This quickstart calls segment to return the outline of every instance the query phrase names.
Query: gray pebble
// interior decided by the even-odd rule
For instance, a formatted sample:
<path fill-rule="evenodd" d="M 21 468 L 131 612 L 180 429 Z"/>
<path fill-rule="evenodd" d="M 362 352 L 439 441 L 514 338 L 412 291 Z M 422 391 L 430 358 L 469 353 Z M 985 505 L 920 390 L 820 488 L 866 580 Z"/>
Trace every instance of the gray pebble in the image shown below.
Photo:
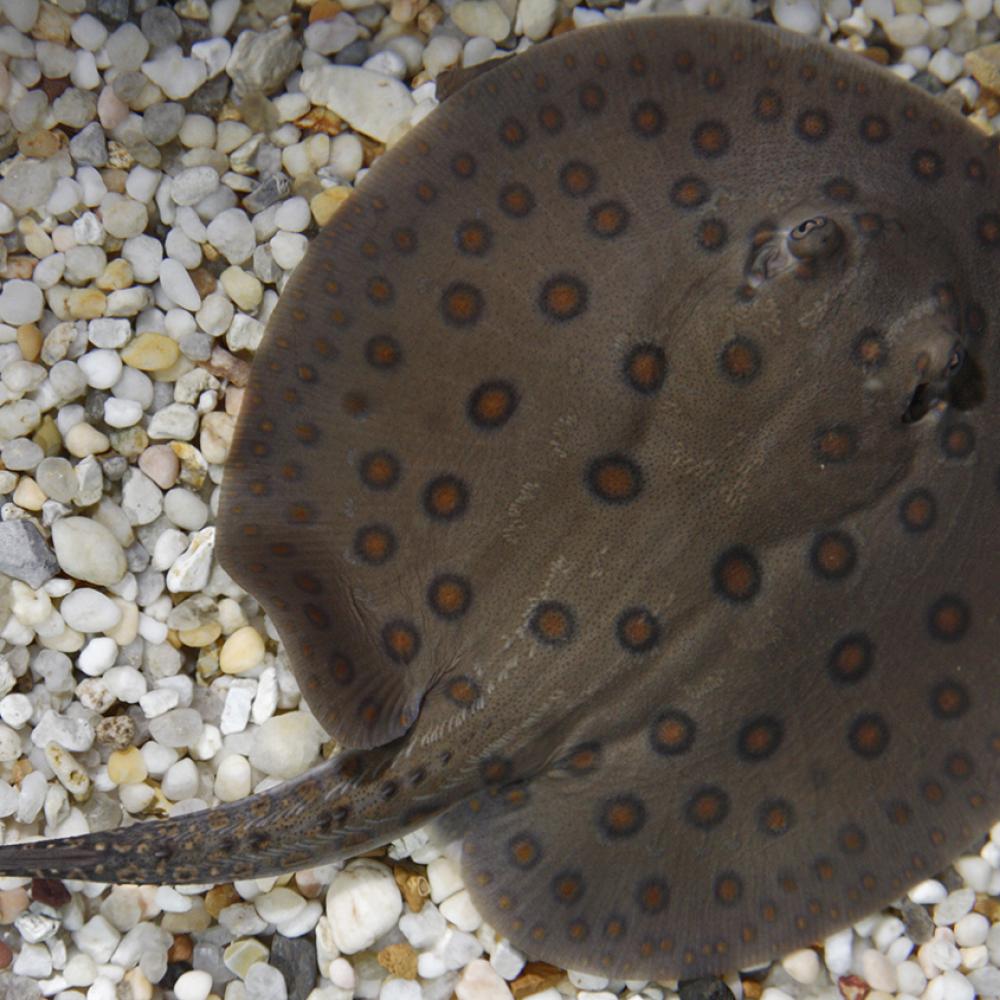
<path fill-rule="evenodd" d="M 378 30 L 388 13 L 387 9 L 381 4 L 370 4 L 353 12 L 353 16 L 357 22 L 367 29 L 374 32 Z"/>
<path fill-rule="evenodd" d="M 303 938 L 287 938 L 280 934 L 275 934 L 272 940 L 269 961 L 282 975 L 287 985 L 289 1000 L 305 1000 L 314 987 L 317 979 L 315 950 L 308 940 Z"/>
<path fill-rule="evenodd" d="M 112 84 L 112 89 L 115 95 L 124 103 L 129 105 L 139 97 L 149 80 L 139 71 L 127 71 L 116 76 Z"/>
<path fill-rule="evenodd" d="M 182 30 L 180 20 L 171 8 L 166 6 L 155 6 L 143 13 L 140 19 L 140 26 L 142 33 L 154 49 L 162 49 L 174 44 L 180 39 Z"/>
<path fill-rule="evenodd" d="M 36 480 L 39 486 L 48 497 L 61 503 L 70 503 L 76 495 L 78 485 L 76 475 L 72 463 L 65 458 L 57 456 L 43 458 L 37 467 L 35 474 Z"/>
<path fill-rule="evenodd" d="M 256 277 L 266 284 L 275 284 L 283 271 L 273 259 L 273 255 L 268 244 L 261 244 L 255 250 L 253 256 L 253 270 Z"/>
<path fill-rule="evenodd" d="M 244 207 L 250 212 L 255 214 L 287 197 L 291 189 L 291 180 L 283 173 L 278 173 L 265 180 L 260 184 L 244 198 Z"/>
<path fill-rule="evenodd" d="M 97 109 L 97 99 L 95 95 L 75 88 L 69 88 L 53 102 L 52 109 L 56 121 L 72 128 L 81 129 L 95 118 Z"/>
<path fill-rule="evenodd" d="M 96 167 L 106 166 L 108 159 L 106 137 L 103 129 L 99 122 L 94 121 L 87 125 L 71 139 L 69 145 L 70 153 L 75 162 L 81 165 L 90 165 Z"/>
<path fill-rule="evenodd" d="M 701 978 L 679 982 L 678 991 L 680 1000 L 734 1000 L 734 994 L 723 981 L 710 978 Z"/>
<path fill-rule="evenodd" d="M 935 928 L 934 922 L 924 906 L 904 896 L 900 906 L 900 915 L 906 927 L 907 936 L 917 945 L 925 943 L 933 937 Z"/>
<path fill-rule="evenodd" d="M 253 6 L 260 16 L 268 20 L 273 20 L 281 16 L 287 15 L 291 10 L 293 5 L 291 0 L 254 0 Z"/>
<path fill-rule="evenodd" d="M 58 562 L 35 525 L 29 520 L 0 521 L 0 572 L 17 579 L 36 589 L 57 574 L 59 570 Z"/>
<path fill-rule="evenodd" d="M 210 358 L 213 344 L 212 338 L 208 335 L 199 331 L 195 331 L 181 337 L 179 341 L 181 351 L 184 356 L 193 361 L 206 361 Z"/>
<path fill-rule="evenodd" d="M 48 100 L 43 90 L 35 90 L 26 94 L 17 101 L 10 110 L 11 123 L 18 132 L 27 132 L 39 127 L 48 107 Z"/>
<path fill-rule="evenodd" d="M 123 478 L 128 468 L 128 463 L 126 457 L 119 455 L 113 455 L 101 460 L 101 466 L 105 477 L 112 482 L 118 482 Z"/>
<path fill-rule="evenodd" d="M 42 1000 L 43 995 L 36 981 L 27 977 L 14 974 L 6 970 L 0 970 L 0 995 L 7 1000 Z"/>
<path fill-rule="evenodd" d="M 125 550 L 127 566 L 129 571 L 135 573 L 142 573 L 147 569 L 151 561 L 151 556 L 149 552 L 141 542 L 135 541 Z M 162 579 L 161 581 L 161 591 L 162 589 Z M 157 574 L 159 577 L 163 574 Z"/>
<path fill-rule="evenodd" d="M 169 711 L 149 721 L 149 730 L 155 740 L 165 746 L 176 748 L 189 746 L 196 743 L 202 732 L 205 724 L 196 709 L 178 708 Z"/>
<path fill-rule="evenodd" d="M 222 108 L 228 95 L 230 86 L 230 78 L 223 73 L 205 83 L 188 99 L 187 106 L 192 113 L 201 114 L 214 118 Z"/>
<path fill-rule="evenodd" d="M 163 145 L 171 141 L 178 135 L 186 114 L 184 107 L 180 104 L 175 102 L 164 102 L 152 106 L 144 112 L 142 126 L 144 134 L 149 141 L 156 145 Z"/>
<path fill-rule="evenodd" d="M 95 0 L 95 14 L 104 19 L 117 23 L 124 22 L 129 16 L 129 0 Z"/>
<path fill-rule="evenodd" d="M 293 35 L 292 28 L 287 24 L 270 31 L 264 32 L 243 31 L 238 38 L 226 69 L 233 82 L 238 95 L 259 92 L 268 95 L 278 90 L 289 75 L 298 67 L 303 46 Z"/>
<path fill-rule="evenodd" d="M 103 421 L 104 409 L 104 403 L 109 398 L 110 394 L 106 392 L 98 391 L 92 391 L 87 396 L 84 402 L 85 417 L 88 423 L 92 425 L 98 425 Z"/>
<path fill-rule="evenodd" d="M 339 65 L 354 66 L 358 66 L 365 62 L 369 55 L 369 43 L 365 40 L 361 39 L 357 39 L 335 55 L 333 62 Z"/>

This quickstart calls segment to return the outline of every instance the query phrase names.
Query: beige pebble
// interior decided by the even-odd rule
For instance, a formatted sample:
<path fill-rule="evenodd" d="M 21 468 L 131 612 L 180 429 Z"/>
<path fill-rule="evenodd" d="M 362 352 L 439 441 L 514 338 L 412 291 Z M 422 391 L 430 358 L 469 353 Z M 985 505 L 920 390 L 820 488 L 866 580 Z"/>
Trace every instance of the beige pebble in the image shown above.
<path fill-rule="evenodd" d="M 64 625 L 62 631 L 50 636 L 37 636 L 37 642 L 45 648 L 68 654 L 78 652 L 84 645 L 84 635 L 77 630 Z"/>
<path fill-rule="evenodd" d="M 221 464 L 226 460 L 232 442 L 235 426 L 235 416 L 217 411 L 214 411 L 205 415 L 202 420 L 200 432 L 200 443 L 202 452 L 206 460 L 212 464 Z"/>
<path fill-rule="evenodd" d="M 338 186 L 321 191 L 310 200 L 310 208 L 313 216 L 319 226 L 323 226 L 327 224 L 351 193 L 352 189 L 346 186 Z"/>
<path fill-rule="evenodd" d="M 259 306 L 263 296 L 263 287 L 258 278 L 234 265 L 225 269 L 220 276 L 222 286 L 226 293 L 238 307 L 246 312 L 253 312 Z"/>
<path fill-rule="evenodd" d="M 169 444 L 179 460 L 181 467 L 180 479 L 185 484 L 200 489 L 206 479 L 208 468 L 208 462 L 199 450 L 187 442 L 179 441 L 174 441 Z"/>
<path fill-rule="evenodd" d="M 169 445 L 163 444 L 155 444 L 145 449 L 138 459 L 139 468 L 162 489 L 167 490 L 176 484 L 179 475 L 180 461 Z"/>
<path fill-rule="evenodd" d="M 34 323 L 21 325 L 17 328 L 16 341 L 23 358 L 30 362 L 35 362 L 39 357 L 44 338 L 39 328 Z"/>
<path fill-rule="evenodd" d="M 269 953 L 265 946 L 254 938 L 243 938 L 232 942 L 225 950 L 223 954 L 223 962 L 228 969 L 243 980 L 251 966 L 257 962 L 266 961 Z"/>
<path fill-rule="evenodd" d="M 217 622 L 209 622 L 193 628 L 177 631 L 178 638 L 183 645 L 193 648 L 202 648 L 210 645 L 218 639 L 222 632 L 221 625 Z"/>
<path fill-rule="evenodd" d="M 44 503 L 48 498 L 38 485 L 34 479 L 26 475 L 22 475 L 13 494 L 13 500 L 15 504 L 25 510 L 34 511 L 40 511 Z"/>
<path fill-rule="evenodd" d="M 985 88 L 995 93 L 1000 93 L 1000 43 L 994 43 L 969 52 L 965 56 L 965 69 Z"/>
<path fill-rule="evenodd" d="M 227 638 L 220 653 L 220 667 L 223 673 L 230 674 L 242 673 L 259 665 L 264 656 L 265 650 L 263 638 L 256 629 L 249 625 L 238 629 Z"/>
<path fill-rule="evenodd" d="M 65 436 L 64 442 L 66 449 L 73 457 L 81 458 L 102 453 L 110 449 L 110 442 L 107 436 L 87 423 L 82 422 L 73 426 Z"/>
<path fill-rule="evenodd" d="M 136 604 L 117 597 L 112 599 L 122 612 L 122 617 L 114 629 L 106 630 L 105 634 L 114 640 L 120 646 L 126 646 L 133 642 L 138 634 L 139 610 Z"/>
<path fill-rule="evenodd" d="M 107 300 L 104 292 L 97 288 L 74 289 L 68 297 L 68 308 L 71 316 L 75 319 L 93 319 L 104 315 Z"/>
<path fill-rule="evenodd" d="M 132 367 L 145 371 L 164 371 L 176 363 L 180 355 L 180 350 L 177 342 L 165 334 L 151 333 L 142 333 L 122 350 L 121 355 L 123 361 Z"/>
<path fill-rule="evenodd" d="M 109 757 L 107 765 L 108 777 L 115 785 L 132 784 L 143 781 L 148 777 L 148 772 L 144 758 L 138 748 L 133 746 L 126 749 L 114 751 Z"/>
<path fill-rule="evenodd" d="M 27 890 L 23 887 L 0 892 L 0 925 L 9 925 L 28 908 L 30 901 Z"/>
<path fill-rule="evenodd" d="M 134 279 L 131 264 L 122 257 L 109 262 L 102 273 L 95 282 L 98 288 L 106 292 L 121 290 L 131 287 Z"/>

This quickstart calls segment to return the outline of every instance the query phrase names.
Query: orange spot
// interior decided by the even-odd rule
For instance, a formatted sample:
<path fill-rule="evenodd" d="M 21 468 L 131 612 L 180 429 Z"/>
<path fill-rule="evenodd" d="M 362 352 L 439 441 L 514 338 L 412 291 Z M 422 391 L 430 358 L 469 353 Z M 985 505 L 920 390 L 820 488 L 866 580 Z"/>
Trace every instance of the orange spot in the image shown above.
<path fill-rule="evenodd" d="M 478 689 L 475 685 L 466 678 L 460 678 L 451 682 L 449 686 L 449 696 L 451 700 L 463 705 L 470 705 L 475 702 L 479 694 Z"/>
<path fill-rule="evenodd" d="M 297 440 L 304 444 L 313 444 L 318 440 L 319 434 L 319 429 L 315 424 L 309 423 L 303 423 L 296 425 L 294 433 Z"/>
<path fill-rule="evenodd" d="M 543 610 L 541 614 L 536 618 L 535 623 L 538 631 L 547 639 L 551 641 L 556 641 L 566 637 L 570 630 L 569 622 L 564 612 L 556 608 L 549 607 Z"/>

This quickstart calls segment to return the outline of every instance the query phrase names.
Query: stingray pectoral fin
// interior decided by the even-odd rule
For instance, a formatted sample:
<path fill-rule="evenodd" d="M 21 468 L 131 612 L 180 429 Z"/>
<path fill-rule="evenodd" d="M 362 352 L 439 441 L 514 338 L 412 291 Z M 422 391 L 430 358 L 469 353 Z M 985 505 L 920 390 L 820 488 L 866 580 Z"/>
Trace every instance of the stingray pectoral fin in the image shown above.
<path fill-rule="evenodd" d="M 274 875 L 346 857 L 395 836 L 403 825 L 398 816 L 383 813 L 375 782 L 366 780 L 382 773 L 385 754 L 378 753 L 341 756 L 273 789 L 230 804 L 167 820 L 139 822 L 127 828 L 60 839 L 43 840 L 0 847 L 0 875 L 82 879 L 96 882 L 174 884 L 209 882 Z"/>

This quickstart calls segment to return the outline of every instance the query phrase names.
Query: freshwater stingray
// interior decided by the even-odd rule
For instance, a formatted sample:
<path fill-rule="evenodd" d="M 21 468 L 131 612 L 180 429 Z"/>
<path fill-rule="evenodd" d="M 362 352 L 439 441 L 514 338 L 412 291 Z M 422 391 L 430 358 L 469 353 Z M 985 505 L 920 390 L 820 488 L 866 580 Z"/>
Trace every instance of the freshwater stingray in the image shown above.
<path fill-rule="evenodd" d="M 994 146 L 957 114 L 887 72 L 839 51 L 758 24 L 651 17 L 572 33 L 528 51 L 465 86 L 379 161 L 315 242 L 285 291 L 257 357 L 223 489 L 218 556 L 275 620 L 310 708 L 348 751 L 292 783 L 238 803 L 168 821 L 0 850 L 0 871 L 112 881 L 197 882 L 275 873 L 368 850 L 434 816 L 461 839 L 468 890 L 488 921 L 531 955 L 576 968 L 647 977 L 703 974 L 753 963 L 820 937 L 884 904 L 950 859 L 998 818 L 1000 730 L 992 664 L 1000 646 L 997 423 L 1000 183 Z"/>

